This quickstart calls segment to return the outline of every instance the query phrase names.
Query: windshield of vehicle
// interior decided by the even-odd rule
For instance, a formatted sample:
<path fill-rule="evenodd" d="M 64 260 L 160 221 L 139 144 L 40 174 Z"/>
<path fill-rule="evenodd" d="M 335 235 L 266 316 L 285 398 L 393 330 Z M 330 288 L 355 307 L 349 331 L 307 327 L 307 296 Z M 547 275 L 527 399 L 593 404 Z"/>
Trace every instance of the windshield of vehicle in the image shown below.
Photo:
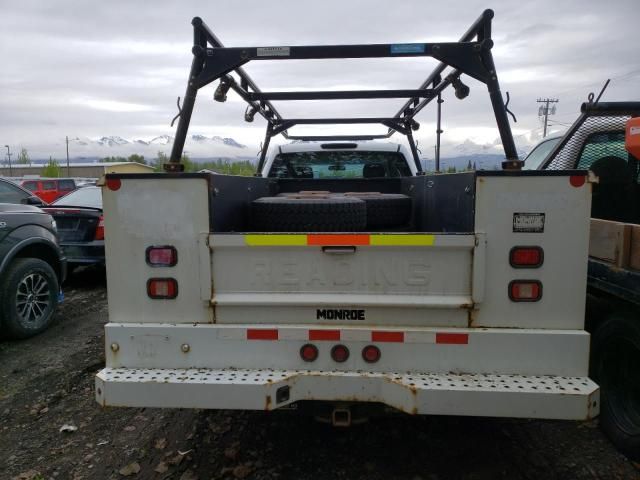
<path fill-rule="evenodd" d="M 556 144 L 560 141 L 561 137 L 557 137 L 544 141 L 536 146 L 526 157 L 523 169 L 526 170 L 536 170 L 551 151 Z"/>
<path fill-rule="evenodd" d="M 76 206 L 83 207 L 102 208 L 102 201 L 101 188 L 97 187 L 83 187 L 85 188 L 80 188 L 60 198 L 53 202 L 52 205 L 65 206 Z"/>
<path fill-rule="evenodd" d="M 359 178 L 412 176 L 404 155 L 398 152 L 378 151 L 355 151 L 317 151 L 285 153 L 278 154 L 275 158 L 268 176 L 282 178 Z"/>

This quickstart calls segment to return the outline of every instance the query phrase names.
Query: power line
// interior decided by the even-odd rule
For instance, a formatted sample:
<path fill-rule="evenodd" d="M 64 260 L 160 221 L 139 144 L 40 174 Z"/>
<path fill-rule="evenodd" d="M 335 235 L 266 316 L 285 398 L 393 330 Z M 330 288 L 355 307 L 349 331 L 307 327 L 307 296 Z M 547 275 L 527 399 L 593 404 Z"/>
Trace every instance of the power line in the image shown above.
<path fill-rule="evenodd" d="M 610 77 L 610 81 L 617 81 L 621 83 L 624 83 L 619 81 L 626 81 L 631 79 L 640 75 L 640 68 L 635 68 L 619 75 Z M 596 81 L 594 82 L 586 83 L 556 92 L 556 94 L 561 94 L 573 92 L 585 89 L 592 86 L 602 85 L 602 81 Z"/>
<path fill-rule="evenodd" d="M 548 118 L 549 114 L 555 115 L 556 111 L 555 104 L 550 110 L 549 105 L 551 103 L 557 103 L 560 101 L 557 99 L 544 98 L 546 99 L 537 98 L 537 103 L 544 103 L 545 105 L 540 107 L 538 115 L 540 116 L 544 116 L 544 124 L 543 139 L 547 134 L 547 130 Z"/>

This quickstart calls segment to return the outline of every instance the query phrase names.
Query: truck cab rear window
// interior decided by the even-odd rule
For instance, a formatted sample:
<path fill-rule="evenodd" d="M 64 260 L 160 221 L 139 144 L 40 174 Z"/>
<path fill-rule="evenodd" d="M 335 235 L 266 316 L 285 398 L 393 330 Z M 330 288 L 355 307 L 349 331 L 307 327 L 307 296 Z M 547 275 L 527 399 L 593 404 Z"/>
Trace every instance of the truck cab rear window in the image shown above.
<path fill-rule="evenodd" d="M 625 134 L 623 130 L 619 132 L 602 132 L 591 134 L 586 140 L 577 165 L 577 169 L 589 169 L 593 163 L 605 157 L 618 157 L 627 162 L 628 155 L 625 149 Z"/>
<path fill-rule="evenodd" d="M 394 152 L 364 151 L 311 151 L 307 152 L 281 153 L 275 157 L 268 177 L 285 178 L 366 178 L 399 177 L 412 176 L 405 158 L 402 154 Z"/>

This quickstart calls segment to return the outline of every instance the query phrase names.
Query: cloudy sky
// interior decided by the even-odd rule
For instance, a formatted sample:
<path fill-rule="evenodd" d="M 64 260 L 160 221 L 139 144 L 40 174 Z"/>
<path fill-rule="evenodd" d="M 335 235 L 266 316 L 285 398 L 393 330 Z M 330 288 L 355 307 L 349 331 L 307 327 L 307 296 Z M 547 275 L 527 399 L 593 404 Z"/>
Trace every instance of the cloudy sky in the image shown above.
<path fill-rule="evenodd" d="M 552 130 L 572 122 L 590 91 L 598 92 L 607 77 L 613 80 L 603 100 L 640 100 L 640 56 L 637 45 L 637 22 L 640 17 L 640 0 L 538 0 L 526 2 L 507 0 L 482 1 L 368 0 L 278 0 L 147 1 L 0 0 L 1 23 L 0 36 L 0 145 L 9 144 L 14 152 L 22 146 L 38 155 L 64 156 L 64 136 L 95 138 L 114 135 L 130 139 L 147 139 L 175 132 L 168 124 L 176 112 L 175 97 L 183 95 L 191 59 L 192 16 L 201 16 L 227 46 L 432 42 L 456 40 L 485 8 L 494 8 L 494 56 L 503 92 L 509 91 L 518 123 L 511 125 L 524 144 L 532 142 L 541 135 L 537 97 L 559 98 Z M 417 88 L 436 63 L 425 57 L 408 59 L 253 62 L 245 68 L 263 90 L 379 88 Z M 469 140 L 478 143 L 491 143 L 498 137 L 485 86 L 468 78 L 471 95 L 462 102 L 447 91 L 443 107 L 445 140 L 452 145 Z M 213 85 L 200 90 L 189 134 L 230 136 L 256 151 L 264 132 L 264 121 L 243 122 L 244 105 L 233 93 L 226 104 L 212 102 Z M 285 117 L 394 115 L 403 100 L 321 102 L 280 102 L 275 105 Z M 435 103 L 417 117 L 422 126 L 417 136 L 427 156 L 435 141 Z M 289 133 L 326 133 L 346 131 L 342 125 L 329 130 L 318 127 L 299 127 Z M 350 132 L 377 132 L 377 127 L 353 126 Z"/>

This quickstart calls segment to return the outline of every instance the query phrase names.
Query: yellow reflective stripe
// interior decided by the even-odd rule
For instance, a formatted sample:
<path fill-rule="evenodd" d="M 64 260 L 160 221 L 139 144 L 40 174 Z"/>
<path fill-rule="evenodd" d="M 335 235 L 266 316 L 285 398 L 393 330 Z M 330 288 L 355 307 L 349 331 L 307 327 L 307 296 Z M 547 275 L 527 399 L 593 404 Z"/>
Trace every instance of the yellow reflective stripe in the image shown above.
<path fill-rule="evenodd" d="M 400 234 L 390 234 L 384 235 L 370 235 L 370 246 L 433 246 L 435 241 L 435 235 L 422 235 Z"/>
<path fill-rule="evenodd" d="M 307 235 L 285 235 L 245 235 L 245 243 L 249 246 L 307 246 Z"/>

